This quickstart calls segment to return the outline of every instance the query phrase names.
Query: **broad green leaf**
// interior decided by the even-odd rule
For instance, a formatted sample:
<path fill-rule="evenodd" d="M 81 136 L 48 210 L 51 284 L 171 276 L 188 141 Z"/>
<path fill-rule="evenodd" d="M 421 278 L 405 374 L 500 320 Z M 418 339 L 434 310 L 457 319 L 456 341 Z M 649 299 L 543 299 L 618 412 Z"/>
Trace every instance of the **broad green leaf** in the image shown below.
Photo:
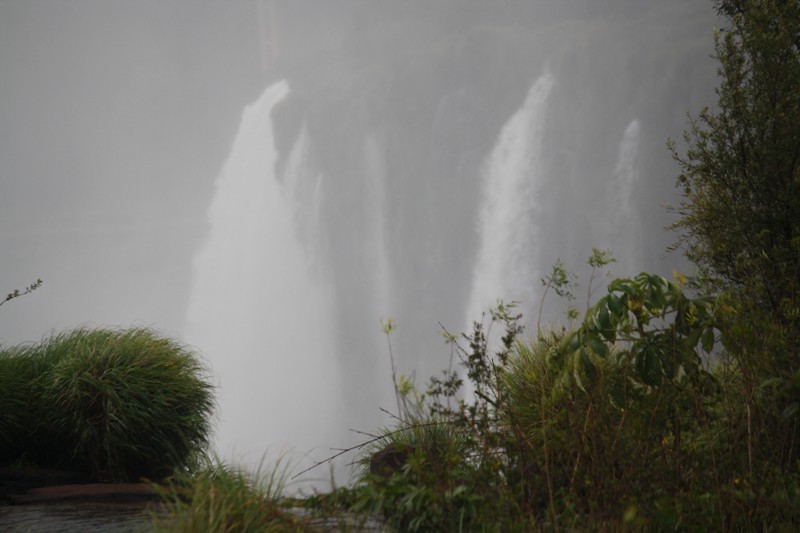
<path fill-rule="evenodd" d="M 593 340 L 590 344 L 591 349 L 597 356 L 604 358 L 608 356 L 609 350 L 608 346 L 604 342 L 597 340 Z"/>
<path fill-rule="evenodd" d="M 626 310 L 621 300 L 617 295 L 612 294 L 608 296 L 608 310 L 616 316 L 621 317 Z"/>
<path fill-rule="evenodd" d="M 619 283 L 612 282 L 609 286 L 609 291 L 617 291 L 622 292 L 631 297 L 635 295 L 637 291 L 630 284 L 630 280 L 620 279 L 621 280 L 614 280 Z"/>
<path fill-rule="evenodd" d="M 578 350 L 582 342 L 581 336 L 580 334 L 580 330 L 573 332 L 570 338 L 568 344 L 570 351 L 574 351 Z"/>
<path fill-rule="evenodd" d="M 660 292 L 662 288 L 665 284 L 665 279 L 659 276 L 652 274 L 654 275 L 648 275 L 647 278 L 648 284 Z"/>
<path fill-rule="evenodd" d="M 608 309 L 606 305 L 601 305 L 598 312 L 597 316 L 597 320 L 599 325 L 601 329 L 601 332 L 605 337 L 609 331 L 614 330 L 609 316 Z"/>

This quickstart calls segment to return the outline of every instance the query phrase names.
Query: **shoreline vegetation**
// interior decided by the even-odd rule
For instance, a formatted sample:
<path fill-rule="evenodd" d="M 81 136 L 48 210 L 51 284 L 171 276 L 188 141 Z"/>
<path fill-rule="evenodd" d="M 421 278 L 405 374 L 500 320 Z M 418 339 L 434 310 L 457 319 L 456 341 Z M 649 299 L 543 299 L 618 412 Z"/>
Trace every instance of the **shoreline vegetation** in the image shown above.
<path fill-rule="evenodd" d="M 673 272 L 673 280 L 647 273 L 610 280 L 604 293 L 583 312 L 568 307 L 566 326 L 551 328 L 518 313 L 514 302 L 500 302 L 464 334 L 445 334 L 461 364 L 432 377 L 423 389 L 395 371 L 390 341 L 388 347 L 397 404 L 392 423 L 347 451 L 356 456 L 351 485 L 292 499 L 284 491 L 291 472 L 281 463 L 249 472 L 208 457 L 210 418 L 215 403 L 205 367 L 183 345 L 146 330 L 77 330 L 0 352 L 0 465 L 75 469 L 101 482 L 150 480 L 167 508 L 151 524 L 158 531 L 196 532 L 370 530 L 413 532 L 512 531 L 795 531 L 800 529 L 800 155 L 800 3 L 775 0 L 714 0 L 725 27 L 714 34 L 720 79 L 717 108 L 691 118 L 684 152 L 669 142 L 679 168 L 678 184 L 683 196 L 673 230 L 697 271 L 691 276 Z M 543 292 L 571 300 L 576 280 L 560 262 L 542 280 Z M 588 292 L 613 261 L 608 251 L 592 250 Z M 388 341 L 395 328 L 390 320 L 383 326 Z"/>
<path fill-rule="evenodd" d="M 145 329 L 79 329 L 52 336 L 37 344 L 26 344 L 0 350 L 0 455 L 6 464 L 33 465 L 44 468 L 85 472 L 98 481 L 137 481 L 141 478 L 160 479 L 182 469 L 189 469 L 209 444 L 214 403 L 213 388 L 207 380 L 207 370 L 185 346 Z"/>

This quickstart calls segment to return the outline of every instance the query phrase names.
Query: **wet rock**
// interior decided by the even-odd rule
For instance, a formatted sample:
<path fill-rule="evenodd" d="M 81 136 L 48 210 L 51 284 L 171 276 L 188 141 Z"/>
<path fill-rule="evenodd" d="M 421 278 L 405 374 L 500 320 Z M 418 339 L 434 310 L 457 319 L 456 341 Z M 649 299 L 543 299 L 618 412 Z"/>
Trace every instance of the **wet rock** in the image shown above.
<path fill-rule="evenodd" d="M 416 450 L 414 446 L 408 445 L 399 445 L 396 443 L 391 443 L 371 456 L 370 463 L 370 472 L 371 474 L 386 478 L 395 473 L 400 472 L 407 463 L 409 458 Z"/>

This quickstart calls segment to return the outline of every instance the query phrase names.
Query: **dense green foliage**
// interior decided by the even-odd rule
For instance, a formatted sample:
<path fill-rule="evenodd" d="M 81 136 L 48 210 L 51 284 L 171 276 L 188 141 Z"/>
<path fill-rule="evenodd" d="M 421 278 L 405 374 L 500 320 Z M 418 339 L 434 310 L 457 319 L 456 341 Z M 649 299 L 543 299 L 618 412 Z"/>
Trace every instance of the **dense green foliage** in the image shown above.
<path fill-rule="evenodd" d="M 799 357 L 800 339 L 800 3 L 782 0 L 727 0 L 715 2 L 728 24 L 716 35 L 716 53 L 719 63 L 718 103 L 714 109 L 702 111 L 685 134 L 688 149 L 681 155 L 673 143 L 673 153 L 681 167 L 680 183 L 685 198 L 678 210 L 680 217 L 675 226 L 681 232 L 689 257 L 703 270 L 703 291 L 727 294 L 738 315 L 727 323 L 727 354 L 737 359 L 748 375 L 751 399 L 755 388 L 769 378 L 783 394 L 782 402 L 788 413 L 800 407 Z"/>
<path fill-rule="evenodd" d="M 729 289 L 741 291 L 781 316 L 785 298 L 794 299 L 800 280 L 800 3 L 782 0 L 726 0 L 716 2 L 729 24 L 716 34 L 716 56 L 719 62 L 718 104 L 715 108 L 702 110 L 685 135 L 689 149 L 682 155 L 673 147 L 673 152 L 681 167 L 679 182 L 685 196 L 676 227 L 683 230 L 689 257 Z"/>
<path fill-rule="evenodd" d="M 753 466 L 754 482 L 772 483 L 773 469 L 797 473 L 799 456 L 797 449 L 797 414 L 800 409 L 800 3 L 782 0 L 722 0 L 715 3 L 728 24 L 716 37 L 716 53 L 719 63 L 718 103 L 715 109 L 702 111 L 685 136 L 689 148 L 683 156 L 673 149 L 682 169 L 679 181 L 685 195 L 676 228 L 682 231 L 689 257 L 700 266 L 703 277 L 698 288 L 706 293 L 721 295 L 733 311 L 720 319 L 723 360 L 739 370 L 740 401 L 746 410 L 748 426 L 760 431 L 758 441 L 750 439 L 752 463 L 760 456 L 771 465 L 763 471 Z"/>
<path fill-rule="evenodd" d="M 474 397 L 460 400 L 461 379 L 456 372 L 433 378 L 425 394 L 405 390 L 406 413 L 364 449 L 356 485 L 313 499 L 313 506 L 329 514 L 336 510 L 381 517 L 395 531 L 663 530 L 732 531 L 761 529 L 794 530 L 800 523 L 800 487 L 795 469 L 785 470 L 781 458 L 771 455 L 770 419 L 743 396 L 741 368 L 724 358 L 712 365 L 708 361 L 721 325 L 732 310 L 723 299 L 688 296 L 681 275 L 677 283 L 643 273 L 635 278 L 614 280 L 607 291 L 572 330 L 539 334 L 537 339 L 521 341 L 520 316 L 502 304 L 491 313 L 491 325 L 476 323 L 473 333 L 460 337 L 469 344 L 460 351 Z M 493 326 L 503 326 L 503 342 L 492 352 L 486 334 Z"/>
<path fill-rule="evenodd" d="M 101 479 L 134 480 L 144 476 L 156 479 L 188 466 L 207 446 L 214 403 L 212 386 L 207 382 L 205 369 L 193 354 L 175 341 L 161 337 L 149 330 L 79 329 L 47 338 L 40 343 L 9 348 L 0 353 L 0 422 L 0 460 L 3 464 L 20 463 L 87 471 Z"/>

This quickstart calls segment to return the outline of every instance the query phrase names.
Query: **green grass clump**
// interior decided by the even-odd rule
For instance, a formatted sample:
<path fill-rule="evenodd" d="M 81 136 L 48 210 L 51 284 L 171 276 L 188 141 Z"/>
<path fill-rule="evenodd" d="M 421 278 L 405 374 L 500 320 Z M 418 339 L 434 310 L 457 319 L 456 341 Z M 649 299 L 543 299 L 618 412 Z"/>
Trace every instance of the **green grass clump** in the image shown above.
<path fill-rule="evenodd" d="M 25 443 L 19 442 L 18 437 L 25 434 L 26 429 L 25 425 L 32 419 L 28 397 L 27 384 L 32 376 L 30 376 L 28 361 L 20 357 L 15 357 L 11 351 L 2 351 L 0 355 L 0 457 L 7 457 L 18 456 L 21 452 L 21 446 Z"/>
<path fill-rule="evenodd" d="M 20 442 L 25 446 L 7 447 L 6 462 L 21 459 L 40 466 L 89 471 L 99 479 L 113 480 L 158 479 L 190 466 L 195 457 L 207 448 L 211 429 L 211 417 L 214 407 L 213 387 L 208 383 L 206 369 L 191 351 L 176 341 L 162 337 L 147 329 L 79 329 L 49 337 L 40 343 L 10 349 L 0 359 L 0 365 L 13 371 L 4 376 L 0 394 L 10 399 L 8 406 L 26 404 L 3 428 L 4 441 Z"/>
<path fill-rule="evenodd" d="M 309 520 L 291 512 L 282 504 L 282 495 L 287 472 L 279 463 L 269 470 L 258 469 L 254 474 L 226 465 L 215 462 L 190 475 L 181 477 L 163 495 L 167 503 L 167 512 L 153 517 L 156 531 L 183 533 L 193 533 L 201 531 L 210 533 L 249 532 L 267 533 L 312 531 Z"/>
<path fill-rule="evenodd" d="M 351 494 L 351 509 L 372 516 L 382 516 L 387 525 L 398 531 L 452 531 L 468 528 L 486 514 L 498 510 L 491 505 L 494 495 L 487 494 L 487 490 L 494 493 L 494 472 L 487 474 L 478 463 L 470 460 L 472 449 L 461 426 L 442 418 L 406 419 L 400 429 L 385 430 L 382 437 L 363 450 L 359 483 Z"/>
<path fill-rule="evenodd" d="M 64 451 L 68 444 L 63 435 L 59 435 L 50 424 L 48 418 L 52 411 L 52 406 L 47 405 L 41 393 L 40 383 L 64 353 L 57 351 L 43 353 L 38 345 L 30 343 L 4 349 L 0 354 L 0 465 L 17 464 L 48 466 L 62 466 Z"/>

